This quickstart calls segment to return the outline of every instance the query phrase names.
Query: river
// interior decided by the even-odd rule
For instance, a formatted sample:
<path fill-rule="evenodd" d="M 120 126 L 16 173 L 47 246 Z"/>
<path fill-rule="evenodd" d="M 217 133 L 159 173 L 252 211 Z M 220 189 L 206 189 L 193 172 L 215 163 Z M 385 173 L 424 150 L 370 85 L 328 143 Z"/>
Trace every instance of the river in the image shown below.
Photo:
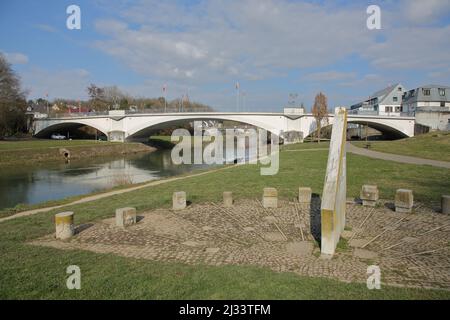
<path fill-rule="evenodd" d="M 33 165 L 23 165 L 0 167 L 0 209 L 13 207 L 19 204 L 34 204 L 52 200 L 62 199 L 71 196 L 81 195 L 104 190 L 126 183 L 140 183 L 171 176 L 179 175 L 199 168 L 206 167 L 206 165 L 176 165 L 171 161 L 171 150 L 159 150 L 154 152 L 123 156 L 92 158 L 84 160 L 75 160 L 68 163 L 37 163 Z"/>

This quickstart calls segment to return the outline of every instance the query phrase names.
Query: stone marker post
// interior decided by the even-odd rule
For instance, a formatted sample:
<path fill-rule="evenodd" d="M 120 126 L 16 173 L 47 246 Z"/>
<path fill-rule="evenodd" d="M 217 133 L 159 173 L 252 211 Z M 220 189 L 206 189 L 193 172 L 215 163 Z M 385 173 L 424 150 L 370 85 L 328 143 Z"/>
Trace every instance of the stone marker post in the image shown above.
<path fill-rule="evenodd" d="M 63 212 L 55 215 L 55 220 L 56 238 L 59 239 L 63 240 L 71 238 L 74 234 L 74 213 L 72 212 Z"/>
<path fill-rule="evenodd" d="M 116 209 L 115 215 L 116 221 L 116 226 L 121 227 L 126 227 L 131 225 L 136 224 L 136 220 L 137 218 L 136 213 L 136 209 L 131 207 L 125 207 L 127 208 L 122 208 Z"/>
<path fill-rule="evenodd" d="M 311 204 L 312 190 L 311 188 L 304 187 L 300 187 L 299 190 L 299 194 L 298 199 L 299 203 L 304 204 Z"/>
<path fill-rule="evenodd" d="M 273 188 L 264 188 L 263 193 L 263 207 L 266 208 L 277 208 L 278 206 L 278 200 L 277 189 Z"/>
<path fill-rule="evenodd" d="M 412 190 L 402 189 L 398 189 L 396 193 L 395 200 L 395 211 L 401 213 L 411 213 L 412 211 L 414 201 L 413 200 L 413 192 Z"/>
<path fill-rule="evenodd" d="M 366 206 L 375 207 L 379 198 L 379 191 L 377 187 L 378 186 L 368 185 L 363 185 L 360 194 L 360 198 L 362 201 L 363 206 Z"/>
<path fill-rule="evenodd" d="M 182 210 L 186 208 L 186 192 L 182 191 L 180 192 L 174 192 L 173 195 L 172 199 L 173 201 L 173 210 Z"/>
<path fill-rule="evenodd" d="M 335 113 L 331 139 L 326 173 L 324 187 L 322 195 L 321 212 L 321 252 L 325 255 L 333 255 L 342 233 L 345 227 L 346 201 L 346 152 L 347 118 L 347 112 L 346 108 L 336 108 Z"/>
<path fill-rule="evenodd" d="M 443 195 L 441 199 L 441 203 L 442 213 L 446 214 L 450 214 L 450 195 Z"/>
<path fill-rule="evenodd" d="M 233 205 L 233 203 L 232 192 L 223 192 L 223 203 L 224 207 L 232 207 Z"/>

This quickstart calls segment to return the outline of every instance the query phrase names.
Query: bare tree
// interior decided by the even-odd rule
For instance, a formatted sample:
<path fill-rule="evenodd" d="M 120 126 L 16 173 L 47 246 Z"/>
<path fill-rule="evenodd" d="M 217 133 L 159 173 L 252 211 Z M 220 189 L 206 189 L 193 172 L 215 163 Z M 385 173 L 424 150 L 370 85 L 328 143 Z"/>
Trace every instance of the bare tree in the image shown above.
<path fill-rule="evenodd" d="M 325 123 L 328 124 L 328 113 L 327 98 L 321 91 L 320 93 L 316 95 L 314 105 L 312 109 L 312 113 L 316 121 L 317 125 L 317 135 L 318 143 L 320 143 L 322 126 L 323 121 L 325 120 Z"/>
<path fill-rule="evenodd" d="M 91 84 L 91 85 L 87 87 L 87 91 L 90 98 L 90 106 L 92 107 L 96 110 L 103 110 L 107 108 L 107 103 L 105 98 L 104 89 L 99 87 L 94 84 Z"/>
<path fill-rule="evenodd" d="M 119 109 L 120 107 L 120 101 L 125 98 L 126 98 L 126 95 L 116 86 L 108 86 L 110 87 L 105 87 L 103 88 L 105 99 L 112 105 L 112 109 Z"/>
<path fill-rule="evenodd" d="M 25 129 L 26 125 L 26 118 L 25 114 L 27 105 L 25 97 L 25 93 L 21 90 L 19 77 L 17 76 L 4 56 L 0 52 L 0 137 L 8 135 L 14 134 Z"/>

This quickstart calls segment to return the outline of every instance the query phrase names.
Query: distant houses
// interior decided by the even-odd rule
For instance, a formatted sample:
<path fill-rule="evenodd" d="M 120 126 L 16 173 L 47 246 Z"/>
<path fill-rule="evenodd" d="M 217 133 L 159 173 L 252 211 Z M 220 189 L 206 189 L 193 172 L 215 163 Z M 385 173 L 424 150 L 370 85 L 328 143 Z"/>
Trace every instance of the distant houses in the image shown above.
<path fill-rule="evenodd" d="M 450 87 L 435 85 L 428 85 L 408 91 L 403 98 L 403 107 L 407 110 L 408 114 L 414 115 L 416 118 L 416 123 L 429 127 L 432 130 L 450 130 Z"/>
<path fill-rule="evenodd" d="M 352 113 L 357 113 L 363 115 L 371 115 L 400 116 L 402 113 L 402 97 L 405 92 L 405 88 L 401 84 L 397 84 L 388 87 L 373 94 L 367 99 L 357 104 L 351 106 Z"/>
<path fill-rule="evenodd" d="M 426 85 L 408 91 L 400 84 L 395 84 L 375 93 L 365 100 L 350 107 L 350 113 L 364 115 L 391 116 L 415 116 L 417 124 L 427 127 L 431 130 L 450 130 L 450 87 L 439 85 Z"/>

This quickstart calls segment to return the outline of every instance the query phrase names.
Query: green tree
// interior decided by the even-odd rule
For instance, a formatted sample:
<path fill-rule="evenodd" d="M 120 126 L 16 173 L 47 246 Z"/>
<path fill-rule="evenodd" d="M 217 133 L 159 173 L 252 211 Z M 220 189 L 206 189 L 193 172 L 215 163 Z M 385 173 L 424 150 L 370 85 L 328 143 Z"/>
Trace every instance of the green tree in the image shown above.
<path fill-rule="evenodd" d="M 127 98 L 122 98 L 120 101 L 120 109 L 125 110 L 127 110 L 129 106 L 129 102 Z"/>

